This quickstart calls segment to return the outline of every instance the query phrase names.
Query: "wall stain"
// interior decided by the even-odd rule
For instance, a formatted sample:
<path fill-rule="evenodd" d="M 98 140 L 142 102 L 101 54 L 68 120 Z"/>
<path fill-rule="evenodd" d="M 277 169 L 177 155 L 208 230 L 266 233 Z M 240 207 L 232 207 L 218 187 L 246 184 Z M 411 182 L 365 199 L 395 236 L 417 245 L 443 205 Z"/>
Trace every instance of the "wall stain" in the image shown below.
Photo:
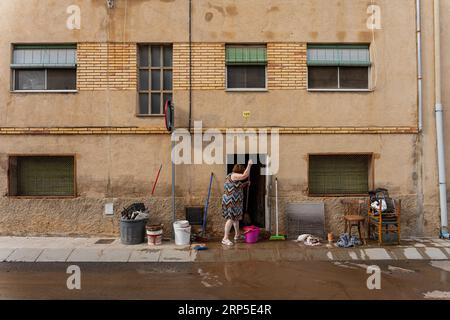
<path fill-rule="evenodd" d="M 229 16 L 236 16 L 238 14 L 238 10 L 237 10 L 236 6 L 232 5 L 226 7 L 226 11 Z"/>
<path fill-rule="evenodd" d="M 213 18 L 214 15 L 212 14 L 214 13 L 208 12 L 205 14 L 205 20 L 208 22 L 210 22 Z"/>
<path fill-rule="evenodd" d="M 358 33 L 358 37 L 359 41 L 364 42 L 370 42 L 372 39 L 372 33 L 367 31 L 363 31 Z"/>
<path fill-rule="evenodd" d="M 317 32 L 309 32 L 309 36 L 313 39 L 317 39 L 319 33 Z"/>
<path fill-rule="evenodd" d="M 280 10 L 278 6 L 271 6 L 267 11 L 268 13 L 273 12 L 281 11 Z"/>
<path fill-rule="evenodd" d="M 340 31 L 336 33 L 336 35 L 339 41 L 344 41 L 346 37 L 346 34 L 348 34 L 344 31 Z"/>
<path fill-rule="evenodd" d="M 233 32 L 223 31 L 222 33 L 223 37 L 230 38 L 230 39 L 235 37 L 235 32 Z"/>
<path fill-rule="evenodd" d="M 267 39 L 273 39 L 275 36 L 274 32 L 270 31 L 266 31 L 265 30 L 264 35 Z"/>

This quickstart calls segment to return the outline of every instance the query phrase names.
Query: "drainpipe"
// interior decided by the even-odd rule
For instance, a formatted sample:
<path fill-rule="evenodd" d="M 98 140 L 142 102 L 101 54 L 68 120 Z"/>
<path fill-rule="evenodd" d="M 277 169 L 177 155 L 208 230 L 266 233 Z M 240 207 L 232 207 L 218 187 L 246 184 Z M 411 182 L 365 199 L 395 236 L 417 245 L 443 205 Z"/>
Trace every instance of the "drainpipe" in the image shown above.
<path fill-rule="evenodd" d="M 188 125 L 189 129 L 188 128 L 189 133 L 191 132 L 192 118 L 192 0 L 189 0 L 189 121 Z"/>
<path fill-rule="evenodd" d="M 448 221 L 447 206 L 446 182 L 445 159 L 444 129 L 443 120 L 443 107 L 441 97 L 441 56 L 440 33 L 440 0 L 434 0 L 434 42 L 435 46 L 434 51 L 435 57 L 435 103 L 437 143 L 437 149 L 439 181 L 440 208 L 441 218 L 441 237 L 450 238 L 450 236 L 447 230 Z"/>
<path fill-rule="evenodd" d="M 421 0 L 416 0 L 416 23 L 417 45 L 417 64 L 418 68 L 417 72 L 418 74 L 418 125 L 419 133 L 421 134 L 423 127 L 423 88 L 422 81 L 423 77 L 422 68 L 422 52 L 421 29 Z"/>

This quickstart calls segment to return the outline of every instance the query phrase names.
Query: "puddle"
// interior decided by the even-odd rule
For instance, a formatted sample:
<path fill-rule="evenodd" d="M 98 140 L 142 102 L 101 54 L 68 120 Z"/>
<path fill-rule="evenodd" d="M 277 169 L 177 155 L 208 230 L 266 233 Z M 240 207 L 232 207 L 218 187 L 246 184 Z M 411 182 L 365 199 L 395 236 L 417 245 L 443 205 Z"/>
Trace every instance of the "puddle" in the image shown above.
<path fill-rule="evenodd" d="M 426 299 L 436 299 L 443 300 L 441 299 L 450 300 L 450 292 L 436 291 L 438 290 L 430 292 L 424 293 L 425 300 Z"/>
<path fill-rule="evenodd" d="M 399 267 L 397 267 L 389 265 L 388 268 L 391 272 L 396 272 L 411 273 L 415 273 L 415 271 L 413 270 L 403 268 Z"/>
<path fill-rule="evenodd" d="M 430 263 L 432 267 L 438 268 L 445 271 L 450 272 L 450 261 L 431 261 Z"/>
<path fill-rule="evenodd" d="M 202 280 L 200 281 L 203 286 L 207 288 L 218 287 L 222 286 L 223 284 L 222 282 L 217 279 L 220 278 L 216 275 L 213 275 L 209 272 L 205 272 L 201 269 L 199 267 L 198 272 L 198 273 L 202 278 Z"/>

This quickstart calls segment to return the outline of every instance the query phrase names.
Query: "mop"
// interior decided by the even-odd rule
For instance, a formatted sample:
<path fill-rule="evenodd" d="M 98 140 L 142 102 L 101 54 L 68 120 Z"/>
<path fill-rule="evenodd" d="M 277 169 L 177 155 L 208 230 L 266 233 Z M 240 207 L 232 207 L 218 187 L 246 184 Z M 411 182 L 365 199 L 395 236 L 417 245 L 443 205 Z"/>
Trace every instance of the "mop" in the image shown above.
<path fill-rule="evenodd" d="M 278 181 L 276 177 L 275 179 L 275 194 L 276 220 L 276 234 L 271 236 L 270 239 L 271 240 L 284 240 L 286 239 L 284 235 L 280 235 L 279 232 L 279 223 L 278 225 L 279 220 L 278 201 Z"/>
<path fill-rule="evenodd" d="M 249 185 L 247 187 L 246 200 L 245 213 L 244 211 L 243 221 L 244 225 L 248 226 L 252 223 L 250 215 L 248 211 L 249 198 L 250 192 L 250 178 L 249 176 L 248 181 Z"/>

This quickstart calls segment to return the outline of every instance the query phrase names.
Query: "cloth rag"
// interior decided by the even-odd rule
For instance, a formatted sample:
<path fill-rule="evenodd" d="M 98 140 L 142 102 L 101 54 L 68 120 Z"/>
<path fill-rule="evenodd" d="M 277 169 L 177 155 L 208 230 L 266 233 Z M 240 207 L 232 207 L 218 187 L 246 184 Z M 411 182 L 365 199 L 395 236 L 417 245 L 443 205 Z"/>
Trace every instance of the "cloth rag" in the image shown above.
<path fill-rule="evenodd" d="M 361 241 L 355 236 L 351 236 L 347 233 L 345 233 L 340 235 L 339 239 L 336 244 L 339 247 L 345 248 L 354 247 L 360 245 L 361 245 Z"/>
<path fill-rule="evenodd" d="M 304 235 L 300 235 L 297 239 L 296 242 L 303 242 L 305 245 L 310 246 L 317 246 L 321 244 L 319 238 L 310 234 L 302 234 Z"/>

